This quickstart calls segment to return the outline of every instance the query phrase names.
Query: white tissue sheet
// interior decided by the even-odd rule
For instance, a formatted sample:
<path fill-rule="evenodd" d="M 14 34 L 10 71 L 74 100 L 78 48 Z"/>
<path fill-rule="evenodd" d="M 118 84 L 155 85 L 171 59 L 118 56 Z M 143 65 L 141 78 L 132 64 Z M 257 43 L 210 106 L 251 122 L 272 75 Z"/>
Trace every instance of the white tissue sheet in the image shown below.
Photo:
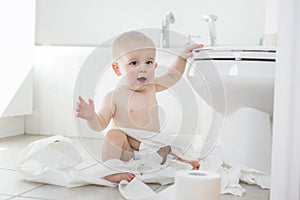
<path fill-rule="evenodd" d="M 108 186 L 116 186 L 112 183 L 103 179 L 96 178 L 92 176 L 86 176 L 86 173 L 94 173 L 92 172 L 81 172 L 75 168 L 79 164 L 83 161 L 78 151 L 69 139 L 62 136 L 53 136 L 45 139 L 38 140 L 29 144 L 22 153 L 19 158 L 18 165 L 18 172 L 23 175 L 26 180 L 37 182 L 45 183 L 67 187 L 75 187 L 90 184 L 96 184 Z"/>
<path fill-rule="evenodd" d="M 158 183 L 162 185 L 169 184 L 174 182 L 174 175 L 177 170 L 184 169 L 192 169 L 191 165 L 189 164 L 172 159 L 172 156 L 168 156 L 168 158 L 164 165 L 160 165 L 161 158 L 154 150 L 149 154 L 141 151 L 141 160 L 131 160 L 128 162 L 124 162 L 120 160 L 113 159 L 89 168 L 82 171 L 80 171 L 75 167 L 83 161 L 78 151 L 69 139 L 62 136 L 53 136 L 51 137 L 35 141 L 27 146 L 19 158 L 18 169 L 19 173 L 23 175 L 26 180 L 68 187 L 75 187 L 90 184 L 94 184 L 106 186 L 117 186 L 117 184 L 108 181 L 102 178 L 108 175 L 123 172 L 135 173 L 136 177 L 147 183 Z M 150 150 L 150 147 L 145 150 Z"/>
<path fill-rule="evenodd" d="M 201 159 L 200 166 L 201 170 L 213 171 L 219 173 L 221 176 L 221 194 L 227 194 L 225 193 L 231 194 L 237 196 L 242 196 L 246 190 L 238 183 L 241 181 L 252 185 L 252 184 L 260 186 L 263 189 L 270 189 L 270 175 L 265 173 L 248 167 L 240 163 L 229 161 L 223 160 L 221 153 L 216 149 L 208 156 L 202 160 Z"/>
<path fill-rule="evenodd" d="M 158 193 L 155 192 L 143 182 L 137 178 L 134 178 L 130 183 L 126 181 L 121 181 L 119 185 L 119 189 L 120 193 L 125 199 L 136 200 L 167 200 L 165 199 L 172 200 L 176 200 L 176 195 L 175 186 L 174 184 L 169 186 L 169 187 L 162 191 Z"/>
<path fill-rule="evenodd" d="M 139 139 L 142 143 L 140 150 L 140 160 L 132 160 L 125 162 L 115 159 L 104 162 L 81 171 L 75 168 L 83 161 L 78 151 L 69 139 L 62 136 L 55 136 L 35 141 L 27 146 L 19 159 L 18 169 L 19 173 L 23 175 L 26 180 L 68 187 L 74 187 L 92 184 L 116 187 L 118 184 L 107 181 L 103 177 L 112 174 L 123 172 L 135 173 L 136 178 L 129 183 L 123 182 L 119 183 L 119 189 L 121 193 L 125 198 L 138 199 L 138 192 L 136 198 L 127 187 L 140 188 L 138 187 L 147 188 L 139 191 L 145 195 L 146 190 L 155 193 L 154 196 L 158 195 L 145 185 L 144 183 L 158 183 L 162 185 L 169 184 L 174 182 L 175 172 L 182 169 L 189 170 L 193 167 L 189 164 L 175 160 L 170 154 L 167 158 L 167 162 L 160 166 L 161 157 L 156 153 L 160 146 L 171 145 L 172 151 L 177 153 L 177 155 L 186 159 L 197 158 L 198 152 L 192 149 L 187 150 L 185 142 L 181 143 L 176 138 L 172 140 L 159 136 L 153 135 L 146 138 L 135 137 L 135 134 L 141 134 L 140 131 L 127 131 L 133 134 L 131 136 Z M 245 181 L 251 184 L 256 184 L 260 185 L 264 188 L 269 188 L 269 176 L 258 171 L 249 168 L 237 166 L 224 166 L 224 162 L 219 157 L 212 155 L 201 161 L 201 170 L 209 170 L 217 172 L 222 175 L 221 184 L 221 194 L 228 193 L 240 196 L 246 191 L 239 185 L 239 180 Z M 159 195 L 165 195 L 169 191 L 175 190 L 171 185 L 170 187 L 163 191 Z M 166 195 L 172 197 L 171 192 Z"/>

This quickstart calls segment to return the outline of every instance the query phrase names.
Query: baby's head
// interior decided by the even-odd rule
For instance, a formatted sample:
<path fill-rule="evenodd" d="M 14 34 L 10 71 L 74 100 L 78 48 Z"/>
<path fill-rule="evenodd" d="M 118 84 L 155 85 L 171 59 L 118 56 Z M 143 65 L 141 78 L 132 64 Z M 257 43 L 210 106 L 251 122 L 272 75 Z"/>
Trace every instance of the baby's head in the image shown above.
<path fill-rule="evenodd" d="M 113 44 L 112 51 L 113 59 L 116 60 L 123 55 L 131 51 L 137 50 L 145 48 L 153 48 L 155 51 L 155 45 L 153 42 L 149 37 L 142 33 L 137 31 L 130 31 L 122 34 L 116 38 Z"/>
<path fill-rule="evenodd" d="M 122 75 L 126 75 L 126 81 L 128 86 L 136 91 L 136 88 L 143 88 L 147 84 L 154 83 L 154 74 L 157 63 L 155 62 L 156 52 L 155 45 L 151 39 L 143 33 L 135 31 L 129 31 L 131 32 L 126 32 L 115 39 L 112 49 L 113 60 L 112 67 L 114 71 L 118 76 Z"/>

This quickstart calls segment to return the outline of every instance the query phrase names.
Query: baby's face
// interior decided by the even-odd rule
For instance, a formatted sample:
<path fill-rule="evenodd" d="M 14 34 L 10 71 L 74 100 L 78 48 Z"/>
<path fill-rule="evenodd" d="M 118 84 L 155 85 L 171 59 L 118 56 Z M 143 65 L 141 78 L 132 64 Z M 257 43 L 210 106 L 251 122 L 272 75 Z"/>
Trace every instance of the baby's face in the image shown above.
<path fill-rule="evenodd" d="M 155 62 L 155 58 L 156 52 L 155 48 L 144 48 L 146 49 L 141 49 L 132 51 L 125 54 L 118 59 L 116 63 L 117 64 L 121 74 L 126 76 L 126 82 L 129 87 L 134 90 L 141 90 L 146 87 L 145 86 L 149 84 L 154 83 L 155 71 L 156 66 L 157 68 L 157 63 Z"/>

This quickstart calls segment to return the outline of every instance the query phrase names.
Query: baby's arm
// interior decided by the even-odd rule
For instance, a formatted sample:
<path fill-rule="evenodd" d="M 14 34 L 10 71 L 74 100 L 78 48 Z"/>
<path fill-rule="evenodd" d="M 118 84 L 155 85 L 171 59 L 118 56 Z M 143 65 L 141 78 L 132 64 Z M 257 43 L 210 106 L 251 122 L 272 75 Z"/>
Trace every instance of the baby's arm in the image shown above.
<path fill-rule="evenodd" d="M 95 111 L 94 104 L 93 100 L 89 99 L 87 104 L 80 96 L 78 101 L 76 110 L 77 112 L 77 117 L 79 117 L 86 120 L 90 128 L 96 131 L 101 131 L 105 129 L 108 125 L 113 115 L 114 111 L 114 104 L 112 100 L 113 92 L 109 92 L 104 98 L 102 105 L 98 114 Z"/>
<path fill-rule="evenodd" d="M 156 85 L 156 91 L 158 92 L 166 89 L 170 87 L 179 81 L 183 74 L 185 69 L 187 59 L 191 57 L 192 57 L 192 51 L 197 48 L 201 48 L 204 46 L 201 44 L 195 44 L 185 48 L 183 52 L 178 56 L 172 64 L 167 73 L 155 79 Z"/>

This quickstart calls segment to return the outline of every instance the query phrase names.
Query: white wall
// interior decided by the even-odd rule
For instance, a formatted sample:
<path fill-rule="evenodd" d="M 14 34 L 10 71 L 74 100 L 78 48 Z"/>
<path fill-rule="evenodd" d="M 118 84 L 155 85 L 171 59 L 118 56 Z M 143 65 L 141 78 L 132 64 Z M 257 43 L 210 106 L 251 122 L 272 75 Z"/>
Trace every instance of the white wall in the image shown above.
<path fill-rule="evenodd" d="M 93 45 L 98 44 L 110 38 L 114 35 L 129 29 L 142 28 L 147 27 L 154 28 L 160 28 L 162 23 L 162 19 L 165 12 L 169 10 L 173 12 L 175 16 L 175 24 L 171 25 L 171 29 L 186 35 L 189 34 L 200 34 L 202 37 L 201 41 L 207 44 L 209 42 L 207 22 L 203 22 L 202 15 L 207 14 L 214 14 L 218 16 L 217 25 L 217 44 L 222 45 L 259 45 L 259 39 L 264 35 L 265 9 L 265 0 L 228 0 L 224 1 L 216 0 L 167 0 L 161 1 L 157 0 L 149 1 L 138 0 L 122 1 L 112 0 L 108 1 L 90 0 L 37 0 L 37 16 L 36 43 L 40 45 Z"/>
<path fill-rule="evenodd" d="M 276 46 L 277 40 L 278 21 L 277 17 L 278 13 L 278 0 L 266 0 L 266 2 L 265 27 L 263 39 L 263 45 L 266 46 Z"/>
<path fill-rule="evenodd" d="M 265 31 L 264 29 L 265 34 L 277 34 L 278 22 L 277 16 L 278 14 L 278 0 L 266 0 L 265 20 Z"/>
<path fill-rule="evenodd" d="M 35 20 L 35 0 L 12 0 L 8 1 L 0 1 L 0 23 L 1 25 L 0 38 L 0 106 L 0 138 L 24 133 L 24 116 L 16 117 L 11 117 L 20 115 L 29 114 L 32 112 L 32 74 L 30 74 L 32 68 L 33 62 L 34 34 Z M 1 118 L 1 117 L 5 116 L 5 118 Z"/>
<path fill-rule="evenodd" d="M 34 66 L 34 97 L 33 114 L 25 117 L 25 125 L 25 133 L 42 134 L 50 134 L 75 135 L 76 133 L 73 123 L 73 112 L 75 108 L 73 108 L 73 94 L 75 81 L 81 66 L 93 48 L 57 47 L 36 47 Z"/>

